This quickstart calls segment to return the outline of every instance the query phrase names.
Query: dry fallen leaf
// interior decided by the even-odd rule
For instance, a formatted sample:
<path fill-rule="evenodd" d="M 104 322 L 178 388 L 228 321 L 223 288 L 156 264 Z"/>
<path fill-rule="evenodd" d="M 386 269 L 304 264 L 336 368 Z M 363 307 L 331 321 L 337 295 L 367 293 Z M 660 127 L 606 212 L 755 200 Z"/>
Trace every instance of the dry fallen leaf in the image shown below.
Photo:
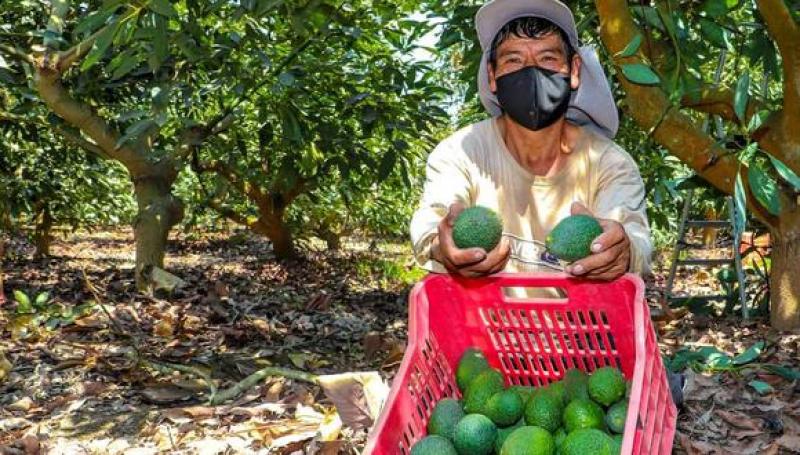
<path fill-rule="evenodd" d="M 153 267 L 150 277 L 153 283 L 154 289 L 162 289 L 168 292 L 171 292 L 178 288 L 185 286 L 185 281 L 178 277 L 158 267 Z"/>
<path fill-rule="evenodd" d="M 692 440 L 689 436 L 679 431 L 677 434 L 679 442 L 689 455 L 700 455 L 721 454 L 726 453 L 720 448 L 712 444 L 705 442 Z"/>
<path fill-rule="evenodd" d="M 359 373 L 348 373 L 320 376 L 318 380 L 326 395 L 334 404 L 343 423 L 353 429 L 369 428 L 379 414 L 385 400 L 388 396 L 389 388 L 377 372 L 361 372 Z"/>
<path fill-rule="evenodd" d="M 380 333 L 376 332 L 368 332 L 364 337 L 362 341 L 366 359 L 369 360 L 373 359 L 376 353 L 382 348 L 383 344 L 383 338 Z"/>
<path fill-rule="evenodd" d="M 395 366 L 401 362 L 403 358 L 405 351 L 405 344 L 401 342 L 397 341 L 389 348 L 389 351 L 385 359 L 382 364 L 381 368 L 386 369 Z"/>
<path fill-rule="evenodd" d="M 761 423 L 740 413 L 733 412 L 722 410 L 717 410 L 716 412 L 723 420 L 736 427 L 750 430 L 754 430 L 759 433 L 761 432 Z"/>
<path fill-rule="evenodd" d="M 26 412 L 30 410 L 34 405 L 33 401 L 30 397 L 26 396 L 8 405 L 6 409 L 13 411 L 19 411 Z"/>
<path fill-rule="evenodd" d="M 169 404 L 187 400 L 193 398 L 194 394 L 190 391 L 185 390 L 170 384 L 153 384 L 146 387 L 141 393 L 144 398 L 148 401 L 155 404 Z"/>
<path fill-rule="evenodd" d="M 788 450 L 796 453 L 800 452 L 800 435 L 794 434 L 785 434 L 777 440 L 776 443 Z"/>
<path fill-rule="evenodd" d="M 8 361 L 2 349 L 0 349 L 0 382 L 3 382 L 13 368 L 13 366 L 10 361 Z"/>

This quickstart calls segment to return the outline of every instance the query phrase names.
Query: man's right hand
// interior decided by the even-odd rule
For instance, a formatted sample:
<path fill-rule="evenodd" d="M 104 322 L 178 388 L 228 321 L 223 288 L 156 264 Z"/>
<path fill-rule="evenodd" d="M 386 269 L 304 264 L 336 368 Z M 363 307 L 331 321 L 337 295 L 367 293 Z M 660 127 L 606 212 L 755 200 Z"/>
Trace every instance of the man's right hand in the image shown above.
<path fill-rule="evenodd" d="M 508 241 L 504 236 L 498 245 L 491 251 L 487 253 L 481 248 L 459 249 L 455 244 L 452 237 L 453 224 L 458 216 L 464 209 L 464 204 L 456 203 L 449 207 L 448 215 L 438 224 L 438 236 L 434 239 L 431 249 L 431 255 L 433 259 L 441 263 L 451 273 L 471 278 L 479 277 L 497 273 L 503 270 L 510 256 L 510 246 Z"/>

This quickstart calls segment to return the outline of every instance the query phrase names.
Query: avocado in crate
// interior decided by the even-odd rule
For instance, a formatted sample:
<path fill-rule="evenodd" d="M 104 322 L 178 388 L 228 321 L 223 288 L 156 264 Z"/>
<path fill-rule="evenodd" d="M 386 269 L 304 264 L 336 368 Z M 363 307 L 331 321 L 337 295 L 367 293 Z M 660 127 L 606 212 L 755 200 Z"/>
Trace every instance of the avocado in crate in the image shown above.
<path fill-rule="evenodd" d="M 640 279 L 630 274 L 610 283 L 595 283 L 559 275 L 531 274 L 501 274 L 479 279 L 465 279 L 450 275 L 429 275 L 413 289 L 409 298 L 409 342 L 382 413 L 369 435 L 364 454 L 421 455 L 432 453 L 527 455 L 532 454 L 643 454 L 666 455 L 671 453 L 677 412 L 673 404 Z M 524 293 L 506 292 L 507 288 L 560 287 L 562 299 L 517 298 Z"/>
<path fill-rule="evenodd" d="M 551 455 L 557 452 L 589 454 L 600 453 L 618 454 L 621 448 L 611 434 L 624 431 L 627 403 L 624 394 L 626 387 L 624 376 L 616 367 L 602 367 L 588 375 L 582 371 L 574 369 L 566 371 L 563 379 L 538 388 L 527 388 L 521 385 L 506 386 L 502 372 L 489 366 L 485 354 L 475 347 L 469 347 L 461 356 L 455 373 L 465 386 L 463 402 L 453 398 L 444 398 L 436 403 L 427 424 L 428 435 L 412 446 L 411 455 L 428 454 L 433 446 L 445 453 L 445 442 L 431 437 L 443 437 L 458 455 Z M 472 381 L 465 375 L 457 375 L 469 370 Z"/>

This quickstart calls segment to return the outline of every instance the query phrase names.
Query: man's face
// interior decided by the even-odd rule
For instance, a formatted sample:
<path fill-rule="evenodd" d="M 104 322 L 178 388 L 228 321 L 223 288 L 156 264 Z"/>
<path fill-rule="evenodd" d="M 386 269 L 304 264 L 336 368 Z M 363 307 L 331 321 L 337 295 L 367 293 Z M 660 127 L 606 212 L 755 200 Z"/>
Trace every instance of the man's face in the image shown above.
<path fill-rule="evenodd" d="M 567 61 L 567 56 L 565 52 L 565 44 L 557 33 L 551 33 L 540 38 L 533 38 L 510 36 L 497 47 L 495 65 L 489 65 L 489 77 L 491 92 L 497 92 L 496 79 L 502 76 L 530 66 L 535 66 L 554 71 L 571 76 L 571 89 L 577 89 L 579 85 L 580 57 L 576 55 L 573 56 L 571 69 Z"/>

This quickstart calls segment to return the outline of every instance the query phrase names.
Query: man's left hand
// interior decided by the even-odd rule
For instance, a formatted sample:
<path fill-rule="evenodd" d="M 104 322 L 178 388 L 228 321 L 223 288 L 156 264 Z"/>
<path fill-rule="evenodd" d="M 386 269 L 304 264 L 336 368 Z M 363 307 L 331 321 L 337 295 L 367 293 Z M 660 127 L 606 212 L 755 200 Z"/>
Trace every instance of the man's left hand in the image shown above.
<path fill-rule="evenodd" d="M 591 247 L 592 254 L 567 266 L 566 272 L 576 276 L 588 279 L 608 281 L 615 280 L 627 272 L 630 264 L 630 241 L 622 225 L 617 221 L 606 219 L 597 219 L 604 232 L 594 240 Z M 572 204 L 571 211 L 572 215 L 581 214 L 593 216 L 591 212 L 581 204 L 576 202 Z"/>

